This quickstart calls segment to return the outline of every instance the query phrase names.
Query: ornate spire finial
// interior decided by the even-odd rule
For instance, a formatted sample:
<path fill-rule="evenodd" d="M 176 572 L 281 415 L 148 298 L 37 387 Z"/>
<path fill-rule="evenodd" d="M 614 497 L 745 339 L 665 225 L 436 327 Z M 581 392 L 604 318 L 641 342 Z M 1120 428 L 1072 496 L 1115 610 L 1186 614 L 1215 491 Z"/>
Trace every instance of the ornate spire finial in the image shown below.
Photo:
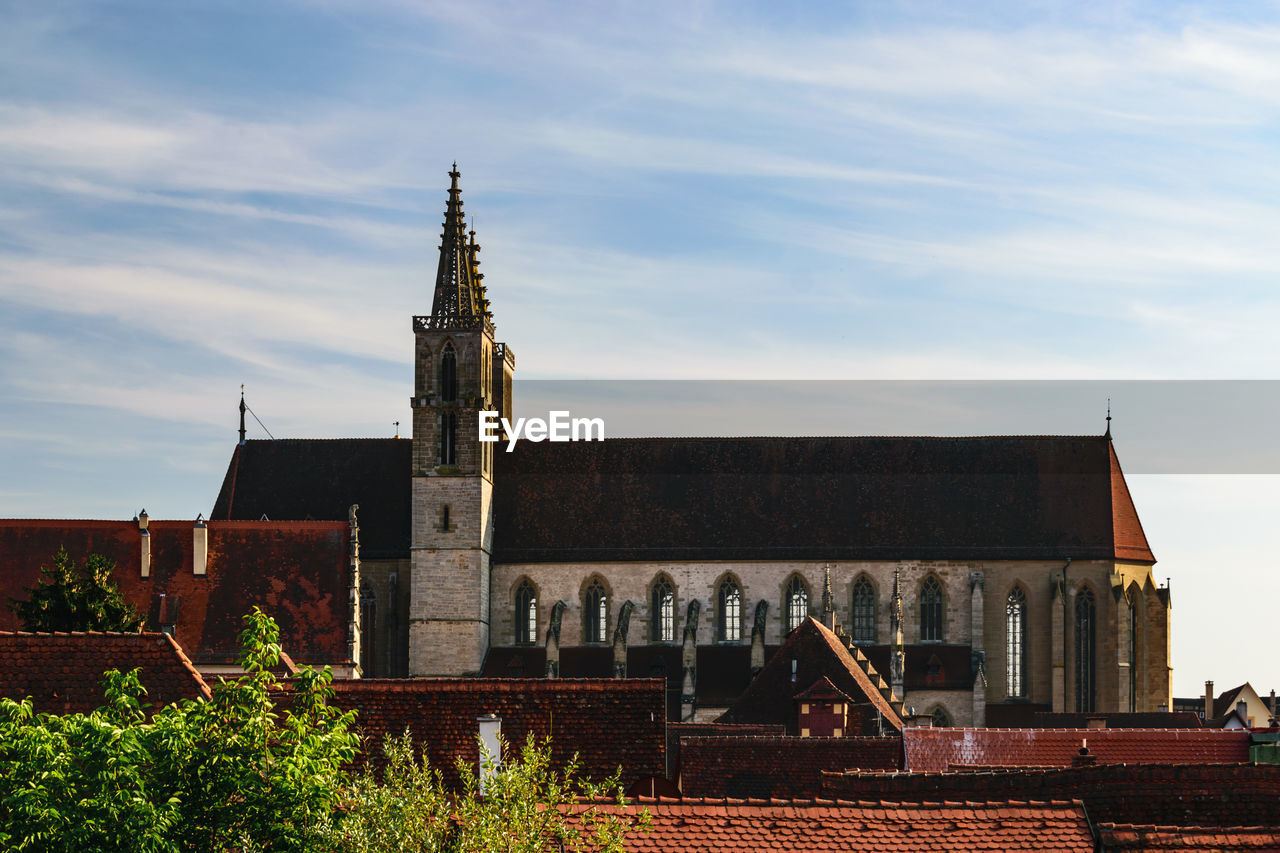
<path fill-rule="evenodd" d="M 823 624 L 833 631 L 835 627 L 834 610 L 834 598 L 832 593 L 831 580 L 831 571 L 832 567 L 829 563 L 824 565 L 824 581 L 822 599 Z"/>
<path fill-rule="evenodd" d="M 415 317 L 415 329 L 483 329 L 492 332 L 492 317 L 481 281 L 483 277 L 478 271 L 477 254 L 479 250 L 473 229 L 469 242 L 458 180 L 460 176 L 455 162 L 450 172 L 451 181 L 443 226 L 442 239 L 431 315 L 427 317 Z"/>
<path fill-rule="evenodd" d="M 241 399 L 239 405 L 239 445 L 244 445 L 246 440 L 246 428 L 245 415 L 247 406 L 246 405 L 244 393 L 244 385 L 242 382 L 241 387 Z"/>
<path fill-rule="evenodd" d="M 1105 437 L 1109 439 L 1111 438 L 1111 409 L 1110 398 L 1107 398 L 1106 428 Z"/>

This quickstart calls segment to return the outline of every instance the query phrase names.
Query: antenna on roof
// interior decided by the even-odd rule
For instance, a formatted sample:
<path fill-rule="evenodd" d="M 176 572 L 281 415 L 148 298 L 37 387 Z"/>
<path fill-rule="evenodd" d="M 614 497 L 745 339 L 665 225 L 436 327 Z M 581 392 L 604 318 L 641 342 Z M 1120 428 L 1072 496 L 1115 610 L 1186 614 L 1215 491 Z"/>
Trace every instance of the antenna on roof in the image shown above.
<path fill-rule="evenodd" d="M 1107 398 L 1106 430 L 1105 437 L 1109 439 L 1111 438 L 1111 409 L 1110 398 Z"/>
<path fill-rule="evenodd" d="M 240 416 L 239 443 L 241 445 L 245 444 L 246 429 L 244 416 L 246 411 L 251 414 L 260 427 L 264 430 L 270 439 L 274 441 L 274 437 L 250 407 L 247 406 L 244 394 L 244 386 L 242 382 L 241 387 Z"/>

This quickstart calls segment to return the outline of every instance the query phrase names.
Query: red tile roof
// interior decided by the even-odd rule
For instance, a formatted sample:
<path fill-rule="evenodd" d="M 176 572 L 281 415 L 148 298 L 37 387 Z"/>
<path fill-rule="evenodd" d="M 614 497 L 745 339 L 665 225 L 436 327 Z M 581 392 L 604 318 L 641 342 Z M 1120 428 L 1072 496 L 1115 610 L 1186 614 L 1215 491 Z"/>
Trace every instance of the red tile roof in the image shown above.
<path fill-rule="evenodd" d="M 1099 436 L 990 436 L 982 437 L 830 437 L 610 439 L 602 442 L 524 443 L 496 458 L 494 556 L 500 562 L 721 559 L 994 559 L 1097 558 L 1153 562 L 1108 437 Z"/>
<path fill-rule="evenodd" d="M 123 672 L 140 667 L 140 679 L 148 694 L 142 701 L 154 710 L 182 699 L 210 698 L 209 689 L 180 647 L 167 635 L 155 633 L 133 634 L 111 633 L 50 633 L 0 632 L 0 697 L 18 700 L 30 697 L 36 711 L 55 714 L 87 713 L 104 705 L 102 677 L 107 670 L 117 669 Z"/>
<path fill-rule="evenodd" d="M 474 765 L 478 762 L 477 717 L 493 713 L 502 719 L 502 734 L 509 744 L 522 746 L 528 735 L 551 738 L 552 761 L 561 766 L 577 752 L 584 772 L 598 781 L 607 778 L 621 767 L 623 788 L 649 776 L 664 776 L 665 721 L 663 680 L 657 679 L 574 680 L 570 679 L 360 679 L 334 683 L 336 706 L 358 710 L 357 726 L 365 735 L 364 760 L 379 758 L 384 735 L 398 735 L 408 728 L 435 768 L 439 769 L 450 784 L 457 784 L 456 757 Z"/>
<path fill-rule="evenodd" d="M 1182 827 L 1102 823 L 1097 827 L 1101 850 L 1117 853 L 1143 853 L 1147 851 L 1214 851 L 1218 853 L 1229 851 L 1280 851 L 1280 826 L 1275 825 L 1273 811 L 1271 826 L 1200 827 Z"/>
<path fill-rule="evenodd" d="M 865 707 L 861 727 L 856 727 L 851 719 L 848 732 L 868 735 L 879 734 L 876 718 L 877 711 L 886 728 L 901 730 L 902 722 L 892 705 L 885 699 L 877 685 L 836 635 L 810 616 L 791 633 L 784 644 L 770 659 L 741 696 L 717 721 L 727 723 L 785 724 L 791 733 L 799 734 L 796 728 L 795 694 L 823 678 L 829 679 L 833 686 Z M 793 679 L 792 664 L 794 659 L 797 668 Z"/>
<path fill-rule="evenodd" d="M 208 522 L 207 575 L 193 574 L 193 521 L 149 521 L 151 560 L 150 577 L 140 577 L 140 533 L 134 521 L 0 519 L 0 563 L 6 568 L 0 579 L 0 598 L 24 598 L 59 548 L 64 546 L 77 564 L 94 552 L 117 561 L 113 577 L 124 595 L 140 614 L 148 616 L 148 629 L 158 630 L 162 594 L 171 610 L 177 600 L 176 638 L 198 666 L 235 662 L 243 617 L 258 605 L 279 623 L 283 647 L 301 664 L 347 664 L 349 526 L 344 522 Z M 0 608 L 0 630 L 15 630 L 22 627 L 9 608 Z"/>
<path fill-rule="evenodd" d="M 1085 741 L 1099 764 L 1124 763 L 1239 763 L 1249 761 L 1249 732 L 1206 729 L 988 729 L 922 727 L 905 729 L 903 733 L 907 770 L 915 772 L 939 772 L 955 767 L 1069 766 Z"/>
<path fill-rule="evenodd" d="M 1233 826 L 1257 823 L 1266 815 L 1280 814 L 1280 765 L 1258 764 L 1111 764 L 1072 768 L 1034 769 L 1030 768 L 932 773 L 908 772 L 901 773 L 849 772 L 823 773 L 820 796 L 843 799 L 912 801 L 916 802 L 1001 800 L 1013 797 L 1047 800 L 1081 799 L 1093 822 L 1151 822 L 1173 825 Z"/>
<path fill-rule="evenodd" d="M 806 738 L 779 736 L 733 737 L 695 737 L 680 738 L 680 788 L 685 795 L 695 797 L 781 798 L 814 798 L 822 793 L 823 771 L 840 771 L 855 768 L 875 770 L 899 770 L 902 765 L 902 743 L 900 737 L 872 738 Z"/>
<path fill-rule="evenodd" d="M 627 834 L 626 849 L 637 853 L 646 851 L 720 853 L 772 850 L 865 853 L 893 853 L 897 851 L 1047 850 L 1093 852 L 1093 837 L 1080 803 L 1013 802 L 981 804 L 934 804 L 726 801 L 686 801 L 641 801 L 625 808 L 602 806 L 606 810 L 634 815 L 643 807 L 651 816 L 652 829 L 647 833 L 635 830 Z"/>

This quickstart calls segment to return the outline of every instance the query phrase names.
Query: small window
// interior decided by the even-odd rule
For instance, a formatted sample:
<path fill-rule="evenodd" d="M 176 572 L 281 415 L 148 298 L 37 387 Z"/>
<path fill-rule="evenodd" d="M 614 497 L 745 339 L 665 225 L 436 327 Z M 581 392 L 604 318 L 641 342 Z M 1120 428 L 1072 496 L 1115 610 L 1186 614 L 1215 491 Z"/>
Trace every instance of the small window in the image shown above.
<path fill-rule="evenodd" d="M 666 577 L 662 575 L 653 586 L 651 614 L 652 626 L 651 639 L 656 642 L 674 642 L 675 633 L 674 624 L 674 590 L 672 584 Z"/>
<path fill-rule="evenodd" d="M 852 638 L 855 642 L 864 643 L 875 643 L 875 612 L 876 608 L 875 593 L 870 581 L 866 576 L 862 576 L 854 585 L 852 595 Z"/>
<path fill-rule="evenodd" d="M 449 531 L 450 527 L 450 506 L 446 504 L 441 507 L 440 520 L 440 531 Z"/>
<path fill-rule="evenodd" d="M 787 633 L 797 629 L 808 615 L 808 590 L 803 580 L 797 575 L 793 575 L 788 584 L 786 592 L 787 598 Z"/>
<path fill-rule="evenodd" d="M 925 581 L 921 589 L 920 606 L 921 617 L 920 622 L 920 637 L 922 642 L 941 642 L 943 638 L 943 619 L 944 615 L 943 596 L 941 585 L 936 577 L 930 576 Z"/>
<path fill-rule="evenodd" d="M 738 642 L 741 638 L 741 592 L 736 582 L 731 578 L 727 578 L 721 583 L 718 593 L 718 639 L 723 642 Z"/>
<path fill-rule="evenodd" d="M 1006 692 L 1008 698 L 1026 698 L 1027 692 L 1025 679 L 1026 661 L 1026 599 L 1021 587 L 1014 587 L 1007 597 L 1006 608 Z"/>
<path fill-rule="evenodd" d="M 598 577 L 589 584 L 584 596 L 584 638 L 587 643 L 606 643 L 608 609 L 607 596 L 603 585 Z"/>
<path fill-rule="evenodd" d="M 531 583 L 526 579 L 520 585 L 517 590 L 514 616 L 516 628 L 516 642 L 520 644 L 531 644 L 537 641 L 537 604 L 536 593 Z"/>

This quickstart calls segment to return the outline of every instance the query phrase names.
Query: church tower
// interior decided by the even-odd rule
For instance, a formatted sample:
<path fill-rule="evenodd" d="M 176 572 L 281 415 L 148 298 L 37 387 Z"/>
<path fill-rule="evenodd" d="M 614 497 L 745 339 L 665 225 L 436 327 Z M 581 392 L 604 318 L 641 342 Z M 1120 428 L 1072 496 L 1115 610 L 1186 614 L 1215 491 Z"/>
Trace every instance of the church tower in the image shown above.
<path fill-rule="evenodd" d="M 466 231 L 456 163 L 452 170 L 431 314 L 412 318 L 415 335 L 415 386 L 411 404 L 413 411 L 411 585 L 409 624 L 409 676 L 461 675 L 480 671 L 488 649 L 490 577 L 493 525 L 491 510 L 494 444 L 478 441 L 480 412 L 496 410 L 509 418 L 514 357 L 505 345 L 494 341 L 494 324 L 482 280 L 474 231 Z"/>

